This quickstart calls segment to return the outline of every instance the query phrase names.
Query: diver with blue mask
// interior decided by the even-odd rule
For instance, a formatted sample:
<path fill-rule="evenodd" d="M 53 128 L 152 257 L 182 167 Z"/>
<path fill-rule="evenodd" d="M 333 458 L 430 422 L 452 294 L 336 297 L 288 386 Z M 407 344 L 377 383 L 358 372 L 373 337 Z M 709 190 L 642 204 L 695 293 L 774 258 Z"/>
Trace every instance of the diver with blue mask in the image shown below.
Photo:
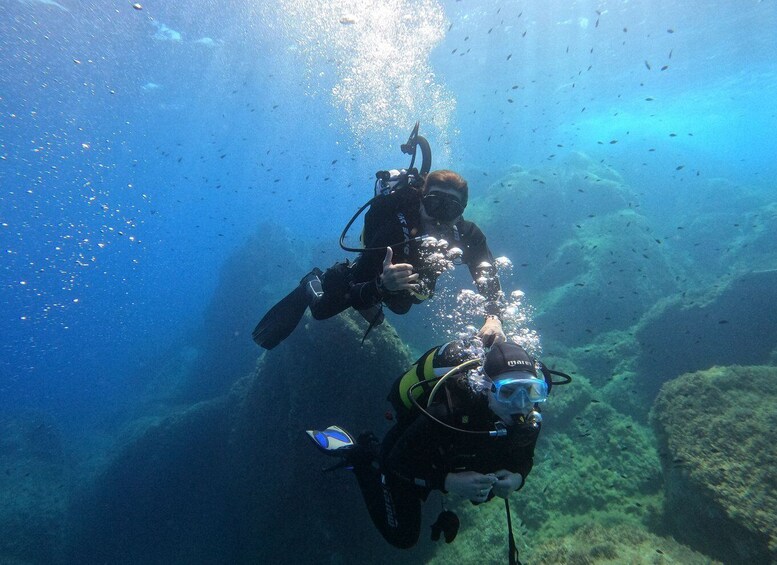
<path fill-rule="evenodd" d="M 395 410 L 396 422 L 380 444 L 372 433 L 364 433 L 356 440 L 342 428 L 332 427 L 322 431 L 307 431 L 316 446 L 327 454 L 341 457 L 341 462 L 334 467 L 353 468 L 373 523 L 388 542 L 397 547 L 410 548 L 418 542 L 421 526 L 421 506 L 433 490 L 454 494 L 480 505 L 496 497 L 504 499 L 510 525 L 508 496 L 522 488 L 533 464 L 534 449 L 542 426 L 541 405 L 546 402 L 553 384 L 565 384 L 571 380 L 567 375 L 546 368 L 514 342 L 496 343 L 483 357 L 483 350 L 471 343 L 456 341 L 429 350 L 403 375 L 396 380 L 388 397 Z M 455 538 L 459 522 L 454 513 L 444 508 L 432 530 L 433 540 L 444 534 L 447 544 Z M 512 563 L 519 563 L 510 526 L 509 542 Z M 563 380 L 553 382 L 553 374 L 562 376 Z"/>

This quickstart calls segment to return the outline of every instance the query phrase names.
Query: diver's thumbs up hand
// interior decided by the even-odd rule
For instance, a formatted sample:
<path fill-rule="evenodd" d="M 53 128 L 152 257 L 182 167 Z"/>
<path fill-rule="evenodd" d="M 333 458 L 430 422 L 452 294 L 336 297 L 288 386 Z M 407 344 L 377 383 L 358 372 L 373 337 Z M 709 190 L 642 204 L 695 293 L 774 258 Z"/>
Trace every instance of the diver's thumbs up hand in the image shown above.
<path fill-rule="evenodd" d="M 404 290 L 412 291 L 417 290 L 418 286 L 415 282 L 419 276 L 417 273 L 413 273 L 413 268 L 411 264 L 404 263 L 392 264 L 393 255 L 393 251 L 391 247 L 387 247 L 387 251 L 383 263 L 383 270 L 381 276 L 381 283 L 383 288 L 390 292 L 396 292 Z"/>
<path fill-rule="evenodd" d="M 393 251 L 391 247 L 387 247 L 386 249 L 387 249 L 385 257 L 383 261 L 383 270 L 384 270 L 392 264 L 393 255 Z"/>

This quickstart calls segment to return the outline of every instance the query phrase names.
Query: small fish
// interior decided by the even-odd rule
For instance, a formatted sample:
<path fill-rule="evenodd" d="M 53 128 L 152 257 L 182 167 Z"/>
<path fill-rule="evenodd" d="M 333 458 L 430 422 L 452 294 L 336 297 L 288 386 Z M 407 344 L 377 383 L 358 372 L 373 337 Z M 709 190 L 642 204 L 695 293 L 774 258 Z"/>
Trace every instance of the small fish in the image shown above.
<path fill-rule="evenodd" d="M 668 55 L 668 58 L 671 59 L 672 57 L 673 49 L 670 49 L 670 51 Z"/>
<path fill-rule="evenodd" d="M 682 170 L 684 167 L 684 165 L 678 165 L 676 168 L 677 171 Z"/>
<path fill-rule="evenodd" d="M 654 98 L 652 97 L 649 97 L 645 98 L 645 101 L 654 101 Z"/>
<path fill-rule="evenodd" d="M 512 55 L 512 54 L 510 54 L 508 55 L 506 60 L 510 61 L 509 60 L 511 59 Z"/>
<path fill-rule="evenodd" d="M 142 10 L 143 8 L 143 6 L 139 3 L 136 3 L 132 4 L 132 6 L 135 10 Z"/>
<path fill-rule="evenodd" d="M 510 98 L 509 98 L 506 100 L 510 103 L 514 103 L 514 100 Z"/>
<path fill-rule="evenodd" d="M 660 71 L 664 71 L 668 69 L 670 67 L 667 65 L 665 65 L 661 67 Z"/>
<path fill-rule="evenodd" d="M 647 69 L 650 70 L 651 70 L 651 66 L 649 62 L 646 60 L 645 59 L 644 63 Z"/>
<path fill-rule="evenodd" d="M 352 25 L 356 23 L 358 21 L 355 16 L 354 16 L 350 14 L 346 14 L 342 16 L 341 16 L 338 22 L 344 25 Z"/>
<path fill-rule="evenodd" d="M 674 30 L 670 28 L 671 29 L 667 29 L 667 33 L 672 34 L 674 33 Z"/>
<path fill-rule="evenodd" d="M 613 144 L 615 144 L 619 141 L 615 140 L 612 140 L 608 143 Z"/>

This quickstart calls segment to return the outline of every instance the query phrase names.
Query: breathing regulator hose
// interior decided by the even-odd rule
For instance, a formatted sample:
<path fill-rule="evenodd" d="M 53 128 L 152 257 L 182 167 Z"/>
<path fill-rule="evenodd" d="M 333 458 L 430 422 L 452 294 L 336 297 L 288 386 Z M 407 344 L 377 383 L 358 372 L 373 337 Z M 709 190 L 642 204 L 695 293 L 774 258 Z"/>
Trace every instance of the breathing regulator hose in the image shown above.
<path fill-rule="evenodd" d="M 389 247 L 399 246 L 414 241 L 421 241 L 420 237 L 406 239 L 383 247 L 366 247 L 356 248 L 345 245 L 345 239 L 350 228 L 366 209 L 385 194 L 406 188 L 417 189 L 423 185 L 424 179 L 431 167 L 432 158 L 430 145 L 426 139 L 418 134 L 419 122 L 416 122 L 407 142 L 399 146 L 402 152 L 411 156 L 410 164 L 394 187 L 389 189 L 389 192 L 380 192 L 360 207 L 347 223 L 341 234 L 339 241 L 340 247 L 346 251 L 359 253 L 367 251 L 382 251 Z M 391 174 L 387 171 L 379 171 L 375 174 L 377 178 L 376 185 L 377 189 L 377 183 L 389 181 Z M 420 172 L 414 169 L 418 146 L 421 148 L 422 162 Z"/>

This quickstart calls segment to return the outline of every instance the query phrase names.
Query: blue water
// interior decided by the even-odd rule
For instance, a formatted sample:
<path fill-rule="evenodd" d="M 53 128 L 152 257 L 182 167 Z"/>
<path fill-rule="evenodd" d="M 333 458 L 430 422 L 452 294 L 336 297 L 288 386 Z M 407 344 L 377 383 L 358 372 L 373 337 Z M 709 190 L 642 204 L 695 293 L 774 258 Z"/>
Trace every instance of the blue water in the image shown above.
<path fill-rule="evenodd" d="M 391 0 L 387 2 L 144 1 L 140 11 L 127 2 L 57 0 L 4 0 L 0 17 L 0 329 L 0 408 L 5 411 L 38 409 L 70 422 L 97 421 L 123 400 L 137 372 L 199 325 L 226 258 L 267 219 L 287 227 L 306 259 L 315 247 L 334 259 L 340 229 L 358 206 L 371 196 L 375 170 L 407 165 L 397 149 L 417 119 L 433 147 L 434 166 L 458 169 L 469 179 L 473 200 L 511 167 L 538 168 L 577 150 L 618 170 L 659 224 L 674 228 L 679 195 L 702 189 L 704 180 L 719 177 L 773 199 L 775 192 L 777 141 L 777 7 L 773 1 L 648 2 Z M 697 196 L 715 202 L 713 193 Z"/>

